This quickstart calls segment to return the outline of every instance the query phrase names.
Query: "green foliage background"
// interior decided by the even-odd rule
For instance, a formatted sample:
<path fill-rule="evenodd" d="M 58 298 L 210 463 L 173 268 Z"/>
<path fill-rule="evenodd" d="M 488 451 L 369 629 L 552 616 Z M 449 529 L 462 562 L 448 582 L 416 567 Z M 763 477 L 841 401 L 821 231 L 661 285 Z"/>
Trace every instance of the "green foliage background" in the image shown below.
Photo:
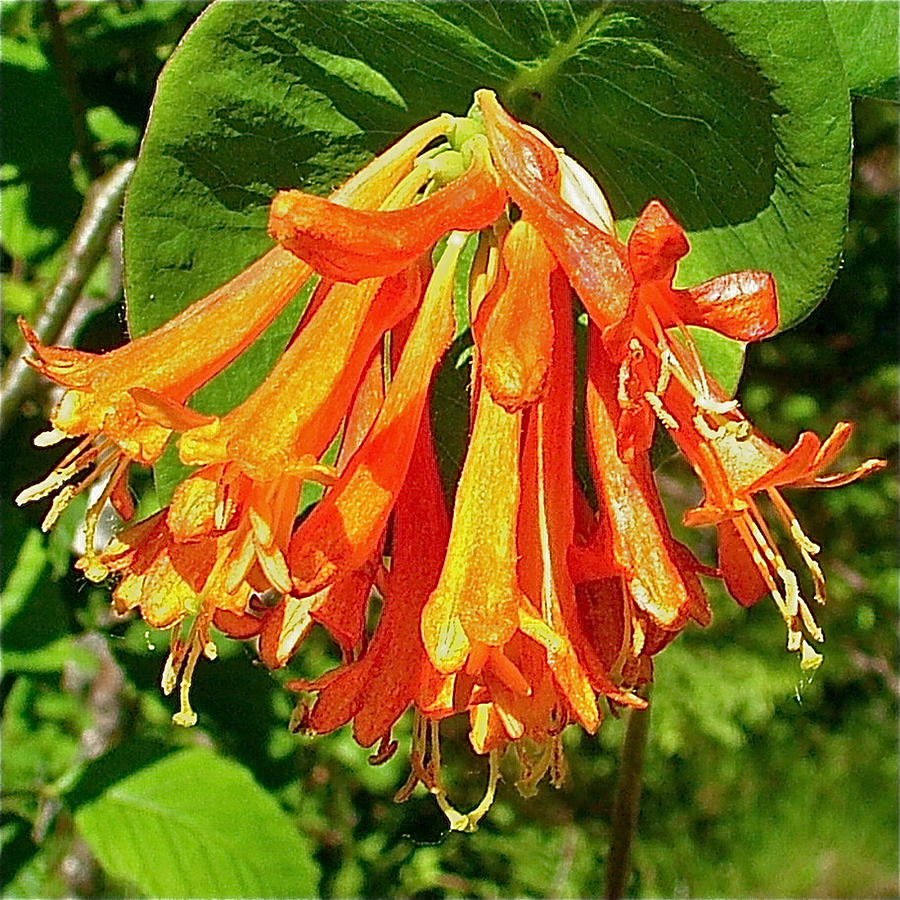
<path fill-rule="evenodd" d="M 84 582 L 70 570 L 78 508 L 68 512 L 50 537 L 40 533 L 40 510 L 14 508 L 8 499 L 51 467 L 52 452 L 34 451 L 29 439 L 42 428 L 52 395 L 41 385 L 3 436 L 2 759 L 2 880 L 4 896 L 291 896 L 600 896 L 623 724 L 610 717 L 597 738 L 567 732 L 570 778 L 559 792 L 545 786 L 529 801 L 507 784 L 481 830 L 473 836 L 450 834 L 430 798 L 417 794 L 403 806 L 389 800 L 406 775 L 402 752 L 385 766 L 372 767 L 345 731 L 312 741 L 287 730 L 292 701 L 277 677 L 255 666 L 245 646 L 220 641 L 220 660 L 200 668 L 193 692 L 201 723 L 188 732 L 170 725 L 171 704 L 157 690 L 166 636 L 109 615 L 107 592 Z M 828 635 L 825 665 L 808 681 L 782 647 L 782 625 L 771 603 L 741 611 L 726 596 L 713 596 L 716 618 L 710 629 L 688 631 L 659 657 L 630 894 L 637 896 L 896 896 L 897 884 L 897 450 L 897 116 L 873 31 L 838 30 L 844 59 L 859 60 L 855 83 L 873 98 L 854 100 L 854 168 L 843 264 L 825 302 L 796 329 L 750 349 L 740 395 L 751 418 L 784 446 L 804 427 L 823 433 L 841 418 L 859 423 L 847 458 L 887 457 L 889 472 L 840 490 L 791 497 L 809 533 L 822 544 L 831 602 L 819 617 Z M 34 317 L 65 256 L 65 244 L 91 179 L 137 150 L 159 68 L 204 3 L 58 3 L 71 75 L 54 43 L 44 3 L 3 4 L 2 286 L 4 358 L 21 350 L 13 316 Z M 69 332 L 86 349 L 106 349 L 123 340 L 118 245 L 113 240 L 74 311 Z M 486 774 L 460 731 L 446 742 L 448 774 L 460 803 L 478 798 Z M 333 650 L 321 639 L 290 674 L 316 673 L 334 661 Z M 670 496 L 683 505 L 684 475 L 673 460 L 659 470 Z M 847 4 L 829 4 L 824 13 L 835 21 L 846 15 Z M 153 487 L 146 479 L 143 503 L 153 504 Z"/>

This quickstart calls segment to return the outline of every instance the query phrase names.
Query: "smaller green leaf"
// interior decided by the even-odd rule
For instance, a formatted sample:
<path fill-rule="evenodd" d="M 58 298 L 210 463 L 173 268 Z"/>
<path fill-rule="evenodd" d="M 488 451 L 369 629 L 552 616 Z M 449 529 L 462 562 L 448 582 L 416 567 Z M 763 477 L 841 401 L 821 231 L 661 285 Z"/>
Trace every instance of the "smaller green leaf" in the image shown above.
<path fill-rule="evenodd" d="M 317 895 L 319 872 L 310 842 L 300 834 L 279 804 L 255 781 L 249 771 L 207 749 L 193 748 L 174 753 L 113 784 L 96 799 L 80 807 L 75 816 L 76 826 L 109 876 L 136 885 L 144 894 L 159 897 L 297 897 Z"/>
<path fill-rule="evenodd" d="M 29 529 L 18 551 L 15 564 L 9 575 L 0 598 L 0 608 L 4 625 L 20 611 L 38 583 L 47 564 L 47 550 L 41 533 L 36 529 Z"/>
<path fill-rule="evenodd" d="M 98 106 L 87 109 L 86 116 L 87 125 L 95 139 L 104 147 L 116 147 L 128 151 L 133 151 L 137 146 L 140 134 L 139 129 L 131 125 L 124 123 L 114 110 L 107 106 Z"/>
<path fill-rule="evenodd" d="M 3 249 L 15 258 L 36 261 L 53 251 L 77 217 L 80 201 L 73 184 L 70 160 L 75 144 L 70 111 L 55 68 L 37 39 L 19 40 L 4 36 L 0 38 L 2 78 L 6 100 L 0 110 L 0 126 L 4 135 L 4 164 L 0 170 L 2 201 L 0 205 L 0 227 Z"/>
<path fill-rule="evenodd" d="M 91 674 L 97 670 L 98 658 L 85 647 L 78 645 L 73 635 L 66 635 L 44 646 L 31 650 L 23 651 L 7 650 L 2 656 L 2 673 L 44 673 L 61 672 L 66 665 L 74 663 L 81 669 Z"/>

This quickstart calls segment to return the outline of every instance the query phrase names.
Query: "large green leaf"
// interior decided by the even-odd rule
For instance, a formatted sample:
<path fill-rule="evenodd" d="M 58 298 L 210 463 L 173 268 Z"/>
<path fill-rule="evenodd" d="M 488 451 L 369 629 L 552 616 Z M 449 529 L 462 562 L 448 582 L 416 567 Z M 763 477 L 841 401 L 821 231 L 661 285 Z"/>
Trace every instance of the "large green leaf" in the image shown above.
<path fill-rule="evenodd" d="M 848 91 L 828 17 L 822 3 L 719 2 L 714 4 L 644 3 L 471 2 L 214 3 L 195 24 L 163 71 L 126 207 L 127 294 L 131 327 L 141 334 L 234 274 L 270 245 L 264 229 L 268 204 L 276 189 L 294 186 L 323 193 L 414 124 L 443 111 L 464 114 L 477 87 L 491 87 L 516 115 L 540 127 L 598 177 L 625 229 L 649 198 L 662 198 L 688 230 L 693 250 L 680 269 L 680 281 L 689 284 L 728 270 L 751 268 L 773 271 L 779 284 L 782 328 L 800 320 L 822 298 L 837 268 L 844 229 L 849 182 L 850 110 Z M 248 363 L 241 361 L 201 394 L 196 405 L 212 412 L 230 408 L 260 378 L 291 332 L 288 316 L 268 334 L 268 350 Z M 732 382 L 741 365 L 741 352 L 719 352 L 721 379 Z"/>
<path fill-rule="evenodd" d="M 77 828 L 107 873 L 120 880 L 133 884 L 150 897 L 300 897 L 318 894 L 318 870 L 309 841 L 299 833 L 276 801 L 257 784 L 245 768 L 206 749 L 194 748 L 176 752 L 113 784 L 94 800 L 80 807 L 75 816 Z"/>
<path fill-rule="evenodd" d="M 842 0 L 826 3 L 825 8 L 844 67 L 850 91 L 895 101 L 898 101 L 898 21 L 900 17 L 900 5 L 894 0 L 864 0 Z"/>

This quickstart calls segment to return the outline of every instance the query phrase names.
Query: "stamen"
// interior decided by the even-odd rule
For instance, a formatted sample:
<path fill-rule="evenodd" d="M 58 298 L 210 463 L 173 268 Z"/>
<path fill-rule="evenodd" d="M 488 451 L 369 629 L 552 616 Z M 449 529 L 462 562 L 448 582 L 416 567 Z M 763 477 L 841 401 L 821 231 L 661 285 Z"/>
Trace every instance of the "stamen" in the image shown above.
<path fill-rule="evenodd" d="M 451 805 L 443 788 L 431 789 L 437 803 L 448 819 L 451 831 L 459 831 L 469 833 L 476 832 L 479 822 L 489 810 L 493 802 L 500 775 L 499 767 L 500 757 L 500 750 L 494 749 L 489 752 L 489 774 L 488 783 L 484 796 L 477 806 L 468 813 L 460 813 Z"/>
<path fill-rule="evenodd" d="M 798 623 L 798 617 L 813 639 L 819 641 L 824 640 L 824 635 L 815 620 L 808 606 L 802 597 L 795 573 L 789 568 L 775 545 L 771 533 L 754 503 L 750 508 L 752 517 L 749 521 L 750 529 L 756 543 L 762 550 L 772 570 L 778 574 L 785 588 L 784 595 L 772 588 L 772 594 L 788 627 L 788 649 L 793 652 L 801 648 L 802 635 Z"/>
<path fill-rule="evenodd" d="M 637 658 L 640 654 L 643 648 L 645 640 L 645 636 L 644 631 L 639 619 L 632 615 L 631 618 L 632 626 L 631 647 L 632 657 Z"/>
<path fill-rule="evenodd" d="M 85 533 L 85 552 L 82 558 L 83 570 L 88 579 L 97 582 L 103 580 L 109 573 L 109 568 L 101 562 L 97 555 L 95 547 L 95 538 L 102 511 L 114 490 L 125 475 L 130 464 L 130 459 L 122 454 L 118 460 L 115 468 L 98 498 L 90 507 L 85 515 L 84 523 Z M 87 486 L 88 478 L 82 484 L 75 487 L 75 491 L 79 492 Z M 97 475 L 101 471 L 98 466 Z"/>
<path fill-rule="evenodd" d="M 377 751 L 369 756 L 368 760 L 371 765 L 382 765 L 394 756 L 398 748 L 398 742 L 391 739 L 390 731 L 382 736 Z"/>
<path fill-rule="evenodd" d="M 657 337 L 657 348 L 662 366 L 664 357 L 668 368 L 693 397 L 697 408 L 716 415 L 721 415 L 734 411 L 740 405 L 736 399 L 724 400 L 716 397 L 692 335 L 686 325 L 680 322 L 677 326 L 680 343 L 673 342 L 667 335 L 653 309 L 649 311 L 649 317 Z M 684 360 L 678 355 L 682 347 L 690 355 L 690 360 Z"/>
<path fill-rule="evenodd" d="M 411 770 L 408 779 L 394 795 L 394 802 L 403 803 L 410 797 L 417 784 L 421 782 L 427 786 L 429 776 L 425 769 L 424 762 L 427 746 L 427 720 L 417 709 L 414 713 L 410 755 L 410 764 Z"/>
<path fill-rule="evenodd" d="M 733 411 L 738 408 L 739 404 L 738 400 L 734 399 L 726 401 L 719 400 L 707 394 L 701 394 L 695 398 L 696 405 L 703 410 L 716 414 L 724 414 Z"/>
<path fill-rule="evenodd" d="M 519 765 L 519 776 L 515 783 L 517 789 L 520 795 L 527 798 L 535 796 L 537 789 L 537 785 L 543 777 L 550 765 L 551 761 L 553 741 L 549 741 L 539 745 L 540 753 L 534 758 L 529 756 L 521 741 L 513 744 Z"/>
<path fill-rule="evenodd" d="M 628 382 L 631 376 L 630 364 L 630 360 L 627 356 L 621 364 L 618 370 L 617 377 L 617 401 L 619 406 L 623 410 L 633 407 L 634 404 L 629 395 L 627 388 Z"/>
<path fill-rule="evenodd" d="M 561 788 L 565 782 L 568 772 L 561 735 L 556 735 L 551 739 L 552 743 L 550 771 L 550 782 L 553 787 L 557 789 Z"/>
<path fill-rule="evenodd" d="M 78 486 L 66 485 L 56 495 L 53 500 L 50 508 L 43 519 L 41 525 L 41 530 L 48 533 L 69 504 L 80 492 Z"/>
<path fill-rule="evenodd" d="M 767 492 L 780 518 L 788 530 L 804 561 L 810 573 L 814 583 L 814 598 L 818 604 L 823 605 L 826 601 L 826 585 L 825 578 L 820 565 L 813 557 L 820 552 L 821 548 L 804 533 L 793 512 L 777 490 L 771 488 Z"/>
<path fill-rule="evenodd" d="M 77 460 L 71 464 L 70 469 L 62 480 L 67 481 L 77 471 L 84 468 L 96 458 L 94 469 L 78 485 L 67 485 L 59 491 L 43 521 L 41 527 L 44 532 L 49 531 L 72 500 L 79 494 L 85 490 L 107 471 L 114 463 L 122 457 L 117 448 L 111 451 L 109 447 L 101 449 L 93 447 Z M 106 452 L 106 456 L 99 458 L 100 452 Z M 93 531 L 89 531 L 89 536 L 92 540 Z M 99 509 L 95 515 L 99 518 Z M 27 499 L 36 499 L 32 497 Z"/>
<path fill-rule="evenodd" d="M 42 498 L 56 491 L 75 476 L 79 472 L 90 466 L 99 455 L 101 450 L 99 446 L 85 448 L 85 444 L 89 444 L 91 437 L 77 447 L 52 470 L 46 477 L 36 484 L 24 489 L 16 496 L 15 501 L 17 505 L 22 505 Z"/>
<path fill-rule="evenodd" d="M 673 363 L 675 363 L 675 358 L 668 346 L 663 344 L 658 345 L 659 357 L 659 371 L 655 391 L 658 396 L 662 396 L 670 381 L 673 369 Z"/>
<path fill-rule="evenodd" d="M 197 716 L 191 707 L 189 695 L 194 669 L 204 644 L 194 636 L 190 642 L 190 651 L 182 672 L 180 682 L 180 710 L 172 716 L 173 723 L 185 727 L 190 727 L 196 724 Z"/>
<path fill-rule="evenodd" d="M 749 516 L 742 516 L 735 519 L 734 522 L 770 592 L 782 616 L 790 630 L 793 620 L 786 601 L 772 576 L 772 571 L 778 571 L 778 559 L 777 555 L 754 520 Z"/>
<path fill-rule="evenodd" d="M 215 659 L 217 652 L 214 643 L 209 639 L 208 631 L 213 609 L 204 605 L 191 626 L 188 638 L 183 642 L 178 635 L 179 625 L 173 626 L 171 649 L 163 673 L 161 684 L 164 694 L 168 696 L 179 682 L 180 710 L 172 716 L 173 723 L 185 727 L 191 727 L 196 723 L 197 717 L 190 704 L 190 690 L 194 669 L 201 653 L 210 659 Z"/>
<path fill-rule="evenodd" d="M 161 688 L 165 696 L 171 694 L 174 689 L 184 656 L 186 645 L 181 639 L 179 633 L 180 623 L 171 627 L 170 650 L 166 660 L 161 678 Z"/>
<path fill-rule="evenodd" d="M 294 734 L 306 731 L 307 724 L 311 710 L 309 703 L 305 698 L 300 698 L 291 713 L 288 724 L 289 731 Z"/>

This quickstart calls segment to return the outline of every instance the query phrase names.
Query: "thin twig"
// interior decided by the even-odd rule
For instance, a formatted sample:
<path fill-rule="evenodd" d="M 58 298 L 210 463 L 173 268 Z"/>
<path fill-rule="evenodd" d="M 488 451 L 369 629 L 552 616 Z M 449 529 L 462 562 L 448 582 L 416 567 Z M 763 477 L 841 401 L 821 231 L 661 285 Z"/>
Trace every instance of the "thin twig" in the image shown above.
<path fill-rule="evenodd" d="M 606 864 L 606 884 L 605 897 L 609 900 L 620 900 L 623 896 L 631 872 L 630 861 L 630 852 L 639 811 L 644 753 L 649 726 L 650 711 L 649 707 L 645 709 L 632 709 L 628 716 L 611 823 L 612 837 Z"/>
<path fill-rule="evenodd" d="M 118 220 L 124 193 L 134 168 L 134 160 L 126 160 L 115 167 L 105 176 L 92 184 L 89 190 L 80 216 L 74 228 L 65 262 L 35 324 L 34 328 L 40 340 L 48 344 L 56 341 L 85 284 L 105 250 L 110 233 Z M 2 405 L 0 409 L 0 425 L 4 430 L 18 410 L 22 401 L 32 389 L 37 374 L 24 362 L 25 354 L 11 356 L 4 371 Z"/>

